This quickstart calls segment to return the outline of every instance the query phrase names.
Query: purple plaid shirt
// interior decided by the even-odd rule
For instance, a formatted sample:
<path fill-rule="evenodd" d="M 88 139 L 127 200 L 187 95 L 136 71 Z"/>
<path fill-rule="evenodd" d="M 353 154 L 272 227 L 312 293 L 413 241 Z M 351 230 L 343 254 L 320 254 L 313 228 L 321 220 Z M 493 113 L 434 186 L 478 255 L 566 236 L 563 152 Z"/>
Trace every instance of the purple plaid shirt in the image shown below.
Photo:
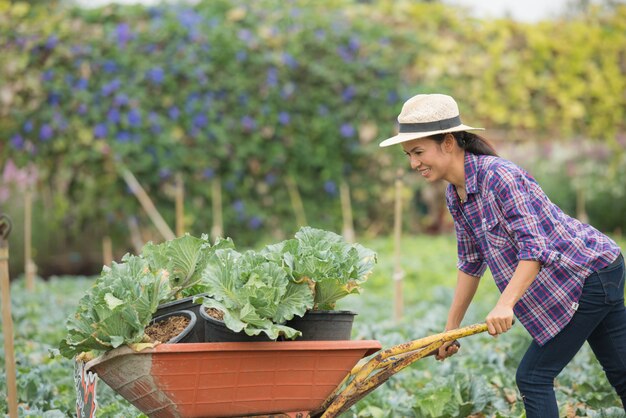
<path fill-rule="evenodd" d="M 538 184 L 527 172 L 509 161 L 496 157 L 466 153 L 465 158 L 466 189 L 468 198 L 464 204 L 460 202 L 454 186 L 450 184 L 446 192 L 447 205 L 453 218 L 458 242 L 458 269 L 472 276 L 481 277 L 488 266 L 501 292 L 506 288 L 520 260 L 535 260 L 543 264 L 539 274 L 514 308 L 515 315 L 539 345 L 543 345 L 557 334 L 567 325 L 577 309 L 585 278 L 594 272 L 612 263 L 619 255 L 620 249 L 615 242 L 594 228 L 568 216 L 550 201 Z"/>

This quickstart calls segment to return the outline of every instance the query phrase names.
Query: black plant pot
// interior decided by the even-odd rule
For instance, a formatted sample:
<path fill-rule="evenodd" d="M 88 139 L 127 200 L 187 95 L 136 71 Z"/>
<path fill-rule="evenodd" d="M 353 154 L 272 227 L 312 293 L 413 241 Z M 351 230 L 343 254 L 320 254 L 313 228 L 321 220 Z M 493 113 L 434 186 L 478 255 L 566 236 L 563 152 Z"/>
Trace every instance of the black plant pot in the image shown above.
<path fill-rule="evenodd" d="M 206 309 L 203 308 L 199 311 L 201 322 L 204 322 L 204 342 L 264 342 L 273 341 L 264 333 L 254 336 L 250 336 L 243 332 L 235 332 L 228 328 L 223 321 L 214 318 L 207 314 Z"/>
<path fill-rule="evenodd" d="M 305 313 L 303 317 L 296 317 L 284 324 L 299 331 L 303 334 L 295 340 L 311 341 L 320 340 L 350 340 L 353 322 L 356 313 L 351 311 L 319 310 L 310 310 Z"/>
<path fill-rule="evenodd" d="M 173 311 L 159 316 L 152 319 L 150 325 L 165 320 L 170 317 L 175 316 L 183 316 L 188 317 L 190 321 L 183 331 L 176 336 L 165 342 L 169 344 L 176 343 L 192 343 L 199 342 L 196 337 L 194 330 L 197 322 L 198 322 L 195 313 L 189 310 L 181 310 L 179 311 Z"/>
<path fill-rule="evenodd" d="M 200 320 L 200 310 L 201 304 L 197 303 L 193 303 L 193 298 L 197 296 L 205 296 L 203 295 L 197 295 L 176 300 L 159 305 L 156 311 L 153 315 L 153 319 L 171 312 L 186 310 L 192 311 L 197 319 L 192 333 L 195 334 L 195 342 L 204 342 L 204 321 Z"/>

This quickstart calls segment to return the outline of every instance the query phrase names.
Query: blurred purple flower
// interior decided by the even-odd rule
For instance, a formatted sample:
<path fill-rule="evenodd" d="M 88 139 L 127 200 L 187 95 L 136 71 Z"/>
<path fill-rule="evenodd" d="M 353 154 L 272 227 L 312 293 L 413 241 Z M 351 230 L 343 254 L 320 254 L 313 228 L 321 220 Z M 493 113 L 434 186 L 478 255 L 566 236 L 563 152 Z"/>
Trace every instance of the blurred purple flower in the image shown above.
<path fill-rule="evenodd" d="M 170 169 L 166 168 L 161 168 L 159 171 L 159 177 L 162 179 L 166 179 L 170 177 L 172 173 Z"/>
<path fill-rule="evenodd" d="M 397 92 L 392 90 L 393 91 L 389 91 L 387 95 L 387 102 L 390 104 L 394 104 L 398 103 L 399 99 L 399 96 Z"/>
<path fill-rule="evenodd" d="M 233 208 L 237 213 L 242 214 L 245 210 L 245 206 L 243 201 L 239 199 L 232 203 Z"/>
<path fill-rule="evenodd" d="M 202 22 L 202 16 L 197 13 L 191 9 L 185 9 L 178 13 L 178 18 L 179 24 L 188 30 L 192 30 L 193 29 Z"/>
<path fill-rule="evenodd" d="M 121 85 L 121 84 L 120 80 L 116 78 L 110 82 L 103 85 L 101 91 L 103 96 L 108 96 L 110 95 L 118 89 Z"/>
<path fill-rule="evenodd" d="M 213 169 L 211 168 L 206 168 L 203 172 L 203 176 L 205 179 L 209 179 L 213 178 L 215 173 Z"/>
<path fill-rule="evenodd" d="M 337 52 L 338 54 L 344 62 L 350 62 L 354 61 L 354 55 L 352 51 L 348 48 L 344 46 L 338 46 L 337 48 Z"/>
<path fill-rule="evenodd" d="M 255 129 L 256 127 L 256 120 L 248 115 L 246 115 L 241 118 L 241 124 L 245 131 L 251 131 Z"/>
<path fill-rule="evenodd" d="M 46 141 L 50 140 L 53 136 L 54 132 L 52 127 L 48 124 L 43 124 L 40 129 L 39 136 L 41 141 Z"/>
<path fill-rule="evenodd" d="M 238 62 L 242 62 L 246 60 L 248 55 L 246 51 L 241 50 L 236 53 L 236 59 Z"/>
<path fill-rule="evenodd" d="M 116 30 L 115 29 L 118 45 L 123 49 L 129 41 L 133 39 L 134 36 L 132 32 L 128 23 L 122 23 L 117 25 Z"/>
<path fill-rule="evenodd" d="M 155 84 L 159 85 L 163 83 L 165 77 L 165 73 L 163 69 L 160 67 L 156 67 L 149 69 L 146 73 L 146 78 L 151 82 Z"/>
<path fill-rule="evenodd" d="M 80 103 L 77 109 L 78 114 L 83 115 L 87 113 L 87 107 L 84 103 Z"/>
<path fill-rule="evenodd" d="M 259 229 L 262 225 L 263 224 L 262 219 L 256 216 L 254 216 L 249 220 L 248 224 L 250 228 L 250 229 L 255 230 Z"/>
<path fill-rule="evenodd" d="M 142 119 L 140 110 L 136 108 L 132 108 L 129 112 L 127 118 L 128 124 L 131 126 L 136 127 L 141 126 Z"/>
<path fill-rule="evenodd" d="M 332 181 L 329 180 L 324 183 L 324 189 L 326 193 L 333 196 L 337 194 L 337 188 L 336 184 Z"/>
<path fill-rule="evenodd" d="M 325 105 L 322 105 L 318 106 L 318 114 L 321 116 L 327 116 L 329 113 L 329 109 Z"/>
<path fill-rule="evenodd" d="M 194 116 L 193 121 L 193 126 L 200 129 L 205 128 L 208 124 L 208 119 L 205 113 L 199 113 Z"/>
<path fill-rule="evenodd" d="M 358 51 L 360 47 L 360 43 L 359 39 L 355 37 L 351 37 L 348 43 L 348 47 L 350 51 L 356 52 Z"/>
<path fill-rule="evenodd" d="M 285 51 L 282 55 L 282 60 L 283 64 L 292 69 L 297 67 L 298 63 L 296 59 L 290 54 L 286 52 Z"/>
<path fill-rule="evenodd" d="M 109 123 L 115 124 L 119 123 L 120 119 L 120 113 L 118 109 L 116 108 L 112 108 L 108 111 L 107 115 L 107 119 Z"/>
<path fill-rule="evenodd" d="M 265 177 L 265 182 L 270 186 L 274 185 L 275 184 L 277 179 L 276 175 L 272 174 L 273 173 L 268 173 Z"/>
<path fill-rule="evenodd" d="M 33 130 L 33 125 L 32 121 L 29 120 L 25 122 L 23 126 L 23 131 L 26 133 L 31 133 Z"/>
<path fill-rule="evenodd" d="M 168 109 L 168 116 L 173 120 L 177 120 L 180 114 L 178 107 L 174 106 L 173 106 Z"/>
<path fill-rule="evenodd" d="M 267 72 L 267 84 L 271 87 L 276 87 L 278 84 L 278 70 L 274 67 L 270 67 Z"/>
<path fill-rule="evenodd" d="M 22 136 L 18 134 L 16 134 L 11 138 L 10 142 L 13 148 L 17 150 L 20 150 L 24 148 L 24 140 Z"/>
<path fill-rule="evenodd" d="M 108 60 L 103 63 L 103 70 L 107 73 L 112 73 L 116 72 L 118 67 L 116 62 L 111 60 Z"/>
<path fill-rule="evenodd" d="M 342 98 L 344 102 L 348 102 L 352 101 L 356 94 L 356 90 L 354 86 L 349 86 L 343 90 L 342 94 Z"/>
<path fill-rule="evenodd" d="M 107 132 L 107 127 L 105 124 L 101 123 L 95 126 L 93 130 L 93 134 L 95 138 L 104 138 L 107 136 L 108 130 Z"/>
<path fill-rule="evenodd" d="M 54 79 L 54 70 L 50 70 L 52 69 L 45 71 L 42 75 L 42 81 L 46 82 L 51 81 Z"/>
<path fill-rule="evenodd" d="M 58 38 L 56 35 L 52 35 L 48 37 L 45 44 L 45 48 L 49 50 L 54 49 L 58 43 Z"/>
<path fill-rule="evenodd" d="M 129 103 L 129 99 L 128 96 L 124 93 L 118 93 L 115 97 L 114 102 L 113 100 L 114 105 L 118 107 L 126 105 Z"/>
<path fill-rule="evenodd" d="M 243 93 L 239 95 L 238 96 L 238 103 L 244 107 L 248 104 L 249 100 L 249 98 L 247 94 Z"/>
<path fill-rule="evenodd" d="M 288 112 L 282 111 L 281 111 L 278 116 L 279 123 L 283 125 L 288 125 L 290 121 L 290 115 Z"/>
<path fill-rule="evenodd" d="M 89 84 L 88 80 L 84 78 L 81 78 L 76 82 L 75 87 L 76 89 L 81 90 L 85 90 L 88 88 L 88 84 Z"/>
<path fill-rule="evenodd" d="M 350 138 L 354 136 L 355 134 L 355 129 L 352 124 L 348 123 L 343 123 L 340 129 L 341 136 L 345 138 Z"/>
<path fill-rule="evenodd" d="M 248 44 L 250 44 L 254 39 L 254 37 L 252 33 L 249 29 L 242 29 L 238 31 L 238 38 L 242 41 Z"/>
<path fill-rule="evenodd" d="M 48 93 L 47 103 L 54 106 L 59 104 L 61 98 L 60 93 L 59 93 L 55 91 L 52 91 Z"/>
<path fill-rule="evenodd" d="M 319 29 L 315 31 L 315 36 L 318 41 L 321 41 L 325 40 L 326 36 L 326 32 L 322 29 Z"/>
<path fill-rule="evenodd" d="M 117 133 L 116 138 L 117 141 L 123 143 L 129 142 L 132 138 L 130 133 L 126 131 L 121 131 Z"/>

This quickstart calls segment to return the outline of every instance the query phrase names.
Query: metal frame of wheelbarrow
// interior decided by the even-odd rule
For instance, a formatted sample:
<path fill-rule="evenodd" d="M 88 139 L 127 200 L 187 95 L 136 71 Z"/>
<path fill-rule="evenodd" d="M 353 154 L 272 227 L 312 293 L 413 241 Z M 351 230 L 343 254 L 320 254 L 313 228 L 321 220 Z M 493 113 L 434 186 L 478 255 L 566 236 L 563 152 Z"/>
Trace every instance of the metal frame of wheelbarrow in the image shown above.
<path fill-rule="evenodd" d="M 419 359 L 435 353 L 443 344 L 488 330 L 486 324 L 477 324 L 404 343 L 380 351 L 380 342 L 372 340 L 277 342 L 164 344 L 151 349 L 134 352 L 128 347 L 117 348 L 86 364 L 85 370 L 95 371 L 111 387 L 149 416 L 156 418 L 183 417 L 289 417 L 293 418 L 316 417 L 330 418 L 338 416 L 395 374 Z M 379 352 L 369 359 L 362 357 Z M 209 393 L 216 396 L 204 397 Z"/>

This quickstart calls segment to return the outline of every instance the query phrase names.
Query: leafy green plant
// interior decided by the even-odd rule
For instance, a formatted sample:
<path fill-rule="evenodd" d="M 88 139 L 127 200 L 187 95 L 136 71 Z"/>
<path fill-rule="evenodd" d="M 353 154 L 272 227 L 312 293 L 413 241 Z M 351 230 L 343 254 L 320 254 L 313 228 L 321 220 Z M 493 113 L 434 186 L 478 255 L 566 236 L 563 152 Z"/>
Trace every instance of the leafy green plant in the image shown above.
<path fill-rule="evenodd" d="M 338 300 L 350 294 L 359 293 L 377 261 L 375 252 L 358 244 L 350 244 L 341 236 L 332 232 L 309 227 L 303 227 L 295 234 L 295 238 L 273 245 L 267 246 L 262 253 L 268 258 L 280 262 L 288 272 L 297 282 L 309 282 L 314 294 L 314 302 L 313 309 L 320 310 L 329 310 L 334 309 Z"/>
<path fill-rule="evenodd" d="M 70 358 L 87 351 L 105 351 L 129 343 L 141 343 L 144 339 L 144 330 L 160 302 L 166 298 L 170 292 L 170 287 L 164 270 L 154 271 L 150 270 L 147 260 L 137 256 L 127 255 L 122 259 L 122 263 L 113 263 L 111 267 L 104 267 L 102 274 L 95 284 L 80 301 L 76 312 L 67 319 L 68 334 L 60 343 L 61 354 Z"/>
<path fill-rule="evenodd" d="M 159 304 L 194 293 L 194 286 L 201 280 L 201 272 L 207 264 L 211 254 L 218 249 L 229 248 L 233 246 L 231 239 L 218 239 L 212 247 L 206 234 L 199 238 L 186 234 L 184 236 L 158 244 L 148 243 L 139 256 L 127 254 L 123 258 L 121 263 L 113 263 L 111 267 L 104 267 L 101 275 L 91 289 L 81 298 L 76 312 L 67 319 L 68 334 L 61 342 L 59 347 L 62 354 L 70 358 L 83 352 L 108 350 L 124 344 L 133 344 L 147 341 L 144 332 Z"/>
<path fill-rule="evenodd" d="M 232 249 L 217 250 L 203 273 L 205 291 L 210 297 L 196 299 L 202 301 L 204 308 L 214 308 L 223 312 L 225 326 L 236 332 L 244 332 L 248 335 L 257 335 L 263 332 L 271 339 L 276 339 L 281 335 L 291 340 L 302 334 L 298 331 L 282 324 L 296 316 L 302 316 L 313 304 L 313 296 L 306 283 L 297 283 L 291 280 L 285 270 L 278 264 L 268 260 L 252 250 L 241 254 Z"/>

